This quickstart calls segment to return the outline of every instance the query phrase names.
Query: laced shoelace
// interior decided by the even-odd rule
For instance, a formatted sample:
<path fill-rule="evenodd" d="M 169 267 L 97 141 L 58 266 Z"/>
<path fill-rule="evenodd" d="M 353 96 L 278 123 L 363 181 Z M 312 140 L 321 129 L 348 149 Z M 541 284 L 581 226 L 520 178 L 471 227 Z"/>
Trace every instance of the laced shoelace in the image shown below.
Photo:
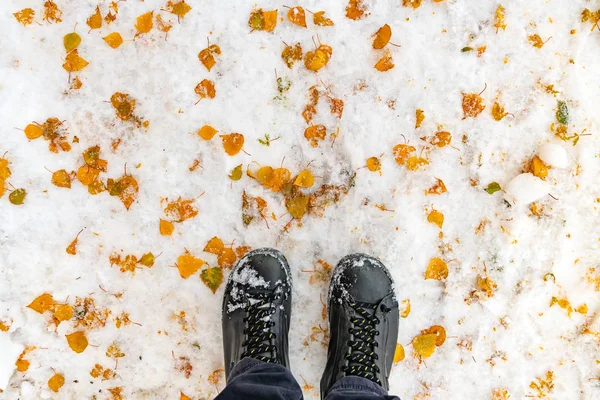
<path fill-rule="evenodd" d="M 349 333 L 353 335 L 354 340 L 349 340 L 348 345 L 351 351 L 345 357 L 349 364 L 341 369 L 348 375 L 352 375 L 362 377 L 381 385 L 381 381 L 378 375 L 381 371 L 376 364 L 378 357 L 374 349 L 380 345 L 375 339 L 380 333 L 376 328 L 381 322 L 379 318 L 375 315 L 376 311 L 380 304 L 375 304 L 351 301 L 349 301 L 349 306 L 355 310 L 358 315 L 350 318 L 353 327 L 349 329 Z M 386 313 L 392 310 L 381 303 L 381 310 Z"/>
<path fill-rule="evenodd" d="M 283 296 L 278 291 L 274 291 L 253 293 L 252 297 L 256 302 L 245 307 L 246 316 L 244 319 L 246 326 L 243 333 L 248 337 L 242 344 L 245 348 L 241 358 L 248 357 L 260 360 L 269 363 L 279 363 L 278 359 L 269 355 L 277 352 L 277 347 L 270 342 L 277 337 L 272 330 L 276 323 L 269 318 L 276 312 L 276 308 L 279 300 Z"/>

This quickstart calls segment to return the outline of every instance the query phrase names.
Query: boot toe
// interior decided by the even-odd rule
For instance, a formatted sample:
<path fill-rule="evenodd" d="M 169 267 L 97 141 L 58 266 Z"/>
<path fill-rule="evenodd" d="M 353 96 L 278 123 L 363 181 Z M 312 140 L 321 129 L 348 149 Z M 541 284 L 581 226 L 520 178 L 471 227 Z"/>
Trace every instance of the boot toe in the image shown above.
<path fill-rule="evenodd" d="M 378 260 L 370 256 L 363 254 L 353 254 L 343 258 L 339 263 L 333 274 L 332 291 L 332 296 L 339 296 L 346 292 L 353 297 L 355 301 L 374 303 L 379 301 L 393 290 L 393 282 L 386 267 Z"/>
<path fill-rule="evenodd" d="M 272 289 L 278 284 L 282 284 L 287 287 L 290 282 L 289 268 L 286 260 L 282 253 L 273 249 L 257 249 L 246 254 L 240 261 L 232 273 L 232 278 L 233 282 L 259 288 Z"/>

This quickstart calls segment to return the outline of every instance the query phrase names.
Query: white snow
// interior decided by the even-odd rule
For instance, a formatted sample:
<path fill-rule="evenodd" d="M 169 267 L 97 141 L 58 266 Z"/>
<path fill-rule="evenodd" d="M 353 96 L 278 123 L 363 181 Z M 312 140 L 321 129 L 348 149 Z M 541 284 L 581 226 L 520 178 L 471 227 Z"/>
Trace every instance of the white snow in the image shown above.
<path fill-rule="evenodd" d="M 567 152 L 564 147 L 558 144 L 550 143 L 546 143 L 540 147 L 538 151 L 540 159 L 546 164 L 552 167 L 559 168 L 566 168 L 568 165 L 568 157 Z"/>
<path fill-rule="evenodd" d="M 583 8 L 600 9 L 598 0 L 534 1 L 423 0 L 420 8 L 402 7 L 402 1 L 367 1 L 369 16 L 356 22 L 345 17 L 346 1 L 187 1 L 193 9 L 182 20 L 165 11 L 167 0 L 120 0 L 117 20 L 90 33 L 86 21 L 98 4 L 104 17 L 111 1 L 53 0 L 63 12 L 62 23 L 43 22 L 43 0 L 2 0 L 0 8 L 0 158 L 4 153 L 12 172 L 0 204 L 0 321 L 13 322 L 8 333 L 0 331 L 3 390 L 0 399 L 110 399 L 108 388 L 122 387 L 124 399 L 179 399 L 181 391 L 194 400 L 212 399 L 224 384 L 223 376 L 215 387 L 207 378 L 223 366 L 221 320 L 222 294 L 231 270 L 224 270 L 225 280 L 214 295 L 196 274 L 183 280 L 174 264 L 186 250 L 216 267 L 217 256 L 202 251 L 208 240 L 216 235 L 228 244 L 279 248 L 289 261 L 294 287 L 290 342 L 291 367 L 309 399 L 319 398 L 319 382 L 326 358 L 326 321 L 322 317 L 327 295 L 326 279 L 309 282 L 318 259 L 333 266 L 347 253 L 364 252 L 383 261 L 395 281 L 397 300 L 410 300 L 411 314 L 401 320 L 398 342 L 405 346 L 406 359 L 394 366 L 390 379 L 391 391 L 405 400 L 490 399 L 494 389 L 506 388 L 514 400 L 538 396 L 531 384 L 551 370 L 555 377 L 548 399 L 600 399 L 600 266 L 600 170 L 599 111 L 600 31 L 581 19 Z M 336 203 L 303 218 L 302 225 L 292 224 L 282 197 L 244 174 L 238 182 L 227 177 L 238 164 L 288 167 L 293 176 L 307 168 L 316 176 L 313 191 L 324 185 L 341 185 L 356 172 L 355 185 Z M 70 190 L 53 186 L 49 170 L 75 170 L 83 164 L 82 151 L 97 144 L 109 166 L 102 179 L 121 177 L 124 167 L 139 182 L 139 197 L 127 212 L 119 199 L 104 193 L 93 196 L 76 180 Z M 112 312 L 104 326 L 85 330 L 90 344 L 81 355 L 71 351 L 64 336 L 79 329 L 74 318 L 55 327 L 49 311 L 42 316 L 26 306 L 45 291 L 62 303 L 74 304 L 77 298 L 94 297 L 97 309 Z M 54 155 L 42 138 L 29 141 L 19 129 L 53 116 L 64 122 L 73 151 Z M 301 60 L 289 70 L 280 57 L 285 45 L 299 42 L 305 52 L 314 48 L 313 40 L 333 47 L 331 59 L 317 74 L 307 70 Z M 176 226 L 172 238 L 159 235 L 158 220 L 165 217 L 163 198 L 195 199 L 199 215 Z M 91 64 L 76 74 L 84 85 L 77 91 L 69 90 L 69 75 L 62 67 L 66 56 L 62 37 L 75 29 L 83 37 L 78 53 Z M 307 125 L 302 115 L 312 85 L 318 85 L 321 95 L 313 123 L 327 126 L 327 138 L 314 148 L 303 136 Z M 412 339 L 433 324 L 446 328 L 447 341 L 423 362 L 413 355 Z M 151 123 L 146 131 L 119 120 L 109 100 L 114 92 L 129 93 L 136 101 L 136 113 Z M 153 268 L 139 267 L 133 275 L 110 265 L 109 255 L 121 251 L 139 256 L 150 251 L 157 257 Z M 245 227 L 240 214 L 242 192 L 268 201 L 267 225 L 260 217 Z M 430 164 L 413 172 L 395 162 L 392 148 L 408 141 Z M 250 32 L 247 19 L 255 6 L 265 10 L 280 9 L 275 32 Z M 151 11 L 174 24 L 167 37 L 156 28 L 134 39 L 136 17 Z M 581 134 L 578 142 L 559 140 L 552 131 L 559 99 L 569 107 L 568 135 Z M 481 93 L 485 110 L 475 118 L 463 118 L 462 93 Z M 423 279 L 429 261 L 436 256 L 448 262 L 448 279 L 441 281 Z M 545 181 L 521 172 L 536 153 L 552 166 Z M 243 133 L 245 152 L 228 157 L 218 134 Z M 222 49 L 210 73 L 197 59 L 208 40 Z M 374 51 L 372 34 L 389 23 L 394 45 Z M 306 11 L 307 29 L 289 23 L 284 6 L 302 5 Z M 215 81 L 216 98 L 199 100 L 193 89 L 205 78 Z M 470 297 L 484 274 L 498 285 L 492 296 Z M 11 14 L 28 6 L 35 10 L 35 23 L 23 28 Z M 32 364 L 25 373 L 13 370 L 21 346 L 36 346 L 25 358 Z M 452 133 L 452 144 L 441 149 L 427 143 L 440 130 Z M 96 363 L 115 370 L 115 378 L 104 381 L 89 376 Z M 9 204 L 10 185 L 28 190 L 23 206 Z M 372 68 L 389 48 L 395 67 L 384 73 Z M 119 49 L 109 48 L 102 38 L 117 30 L 126 40 Z M 332 116 L 326 95 L 344 100 L 342 119 Z M 324 10 L 334 27 L 315 27 L 310 12 Z M 500 3 L 506 8 L 506 30 L 494 28 L 494 13 Z M 56 395 L 46 384 L 55 372 L 65 375 L 65 384 Z M 211 141 L 203 141 L 195 132 L 207 123 L 220 131 Z M 426 220 L 432 207 L 445 215 L 442 230 Z M 381 157 L 381 175 L 364 167 L 368 157 Z M 445 183 L 447 194 L 425 195 L 438 178 Z M 496 100 L 509 114 L 496 122 L 490 112 Z M 105 353 L 115 342 L 125 354 L 117 363 Z M 483 189 L 495 181 L 506 191 L 509 207 L 502 191 L 490 195 Z M 82 228 L 75 257 L 64 251 Z M 128 312 L 133 323 L 116 328 L 115 317 Z M 537 33 L 547 43 L 539 49 L 532 46 L 527 37 Z M 291 81 L 289 91 L 278 94 L 276 77 Z M 186 356 L 192 368 L 189 378 L 176 366 Z M 573 312 L 551 303 L 553 297 L 570 301 Z M 423 125 L 415 130 L 415 109 L 425 112 Z M 257 142 L 267 134 L 274 140 L 268 147 Z M 115 152 L 110 145 L 119 138 L 121 143 Z M 575 310 L 586 303 L 587 315 Z M 196 158 L 202 166 L 189 171 Z M 553 85 L 554 94 L 542 85 Z"/>
<path fill-rule="evenodd" d="M 0 332 L 0 354 L 2 355 L 0 358 L 0 390 L 6 390 L 11 377 L 16 368 L 15 363 L 24 348 L 24 346 L 11 340 L 11 339 L 7 333 Z"/>
<path fill-rule="evenodd" d="M 526 205 L 535 201 L 548 194 L 550 187 L 548 183 L 530 173 L 520 174 L 511 180 L 510 180 L 505 189 L 505 199 L 511 203 L 514 204 Z"/>

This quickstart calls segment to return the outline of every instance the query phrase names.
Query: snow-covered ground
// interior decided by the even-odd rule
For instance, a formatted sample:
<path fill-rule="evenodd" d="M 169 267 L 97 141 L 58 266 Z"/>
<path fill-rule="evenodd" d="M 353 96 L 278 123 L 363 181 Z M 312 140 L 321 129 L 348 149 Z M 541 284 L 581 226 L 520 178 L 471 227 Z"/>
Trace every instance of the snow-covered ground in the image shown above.
<path fill-rule="evenodd" d="M 5 186 L 0 206 L 0 399 L 180 399 L 212 399 L 224 385 L 220 322 L 223 283 L 213 293 L 202 279 L 218 285 L 223 266 L 245 247 L 277 247 L 289 258 L 294 282 L 294 310 L 290 342 L 292 369 L 309 398 L 316 398 L 326 353 L 327 323 L 322 314 L 327 288 L 327 268 L 349 252 L 365 252 L 380 258 L 392 272 L 404 314 L 398 339 L 407 354 L 392 370 L 391 391 L 405 399 L 504 399 L 509 398 L 600 399 L 600 223 L 599 146 L 600 34 L 592 13 L 583 23 L 581 11 L 600 9 L 598 0 L 423 1 L 417 9 L 400 1 L 365 1 L 366 12 L 358 21 L 346 18 L 347 1 L 257 2 L 211 0 L 187 2 L 192 8 L 182 19 L 167 11 L 167 0 L 121 0 L 116 8 L 104 0 L 55 0 L 63 21 L 45 21 L 43 0 L 3 0 L 0 6 L 0 157 L 0 179 Z M 287 43 L 314 52 L 319 42 L 332 48 L 308 57 L 328 61 L 318 72 L 308 70 L 302 58 L 290 70 L 280 56 Z M 429 358 L 420 356 L 411 342 L 433 325 L 443 326 L 448 337 Z M 71 150 L 52 153 L 43 137 L 28 141 L 22 129 L 34 137 L 51 117 Z M 111 191 L 91 195 L 75 176 L 70 189 L 52 184 L 53 175 L 64 187 L 77 169 L 85 182 L 91 168 Z M 253 30 L 247 25 L 252 11 L 279 9 L 273 32 Z M 291 176 L 281 181 L 250 177 L 261 165 L 288 169 Z M 220 134 L 242 133 L 244 151 L 227 155 Z M 301 5 L 306 11 L 307 28 L 290 23 L 285 6 Z M 220 47 L 210 72 L 200 61 L 197 54 L 211 43 Z M 391 28 L 391 43 L 374 50 L 372 35 L 387 23 Z M 117 19 L 91 31 L 86 21 L 98 7 L 102 19 L 111 11 Z M 312 173 L 315 183 L 306 189 L 284 183 L 306 169 Z M 323 125 L 327 135 L 313 146 L 304 136 L 308 125 Z M 314 85 L 319 101 L 310 124 L 302 117 Z M 67 60 L 63 36 L 76 31 L 82 41 Z M 136 35 L 136 18 L 152 11 L 153 29 Z M 388 51 L 396 66 L 382 73 L 373 67 Z M 32 23 L 24 26 L 13 15 L 26 7 L 35 11 Z M 334 26 L 315 26 L 310 11 L 324 11 Z M 125 42 L 113 50 L 102 38 L 119 31 Z M 210 141 L 195 133 L 206 124 L 220 131 Z M 255 14 L 254 24 L 269 28 L 271 14 Z M 403 159 L 397 144 L 414 146 L 413 159 Z M 215 235 L 225 242 L 212 253 L 203 250 Z M 229 174 L 241 163 L 243 172 L 240 180 L 231 180 Z M 447 192 L 426 194 L 440 179 Z M 450 132 L 450 144 L 439 143 L 438 132 Z M 172 235 L 160 234 L 159 220 L 164 219 L 163 234 L 175 220 Z M 166 36 L 156 16 L 173 25 Z M 147 30 L 148 16 L 137 22 L 139 32 Z M 83 151 L 99 145 L 99 157 Z M 416 129 L 417 108 L 425 117 Z M 164 209 L 180 197 L 185 203 Z M 50 136 L 52 121 L 44 126 Z"/>

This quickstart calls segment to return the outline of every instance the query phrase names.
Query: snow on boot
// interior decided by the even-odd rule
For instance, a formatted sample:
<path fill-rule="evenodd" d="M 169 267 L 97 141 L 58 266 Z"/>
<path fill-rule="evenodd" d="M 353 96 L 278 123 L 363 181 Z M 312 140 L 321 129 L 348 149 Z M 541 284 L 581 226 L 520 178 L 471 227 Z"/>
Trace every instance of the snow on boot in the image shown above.
<path fill-rule="evenodd" d="M 395 297 L 392 278 L 384 265 L 375 258 L 362 254 L 354 254 L 345 257 L 339 262 L 333 273 L 330 285 L 328 299 L 328 310 L 330 329 L 330 339 L 326 366 L 321 381 L 321 399 L 325 397 L 334 383 L 345 376 L 359 376 L 370 380 L 380 385 L 387 391 L 389 388 L 388 379 L 393 360 L 397 339 L 399 320 L 398 303 Z"/>
<path fill-rule="evenodd" d="M 222 315 L 223 340 L 226 376 L 228 377 L 234 366 L 244 358 L 252 358 L 271 363 L 278 363 L 288 367 L 289 363 L 288 352 L 288 335 L 291 312 L 291 276 L 288 264 L 283 254 L 273 249 L 259 249 L 247 253 L 238 263 L 229 276 L 224 297 Z"/>

